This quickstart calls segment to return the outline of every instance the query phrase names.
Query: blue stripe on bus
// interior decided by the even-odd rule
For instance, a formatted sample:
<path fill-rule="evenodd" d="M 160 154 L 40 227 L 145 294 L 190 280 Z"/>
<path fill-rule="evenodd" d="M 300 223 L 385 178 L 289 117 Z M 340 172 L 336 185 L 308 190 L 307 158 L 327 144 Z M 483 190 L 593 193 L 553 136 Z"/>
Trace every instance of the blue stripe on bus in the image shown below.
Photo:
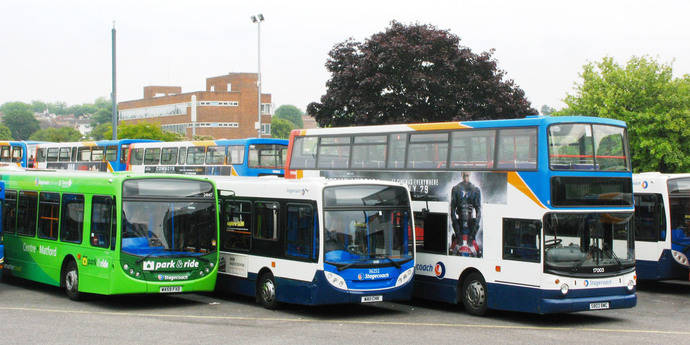
<path fill-rule="evenodd" d="M 287 278 L 275 277 L 277 300 L 284 303 L 290 303 L 308 305 L 341 304 L 360 303 L 363 296 L 381 295 L 384 301 L 392 301 L 409 300 L 412 295 L 412 286 L 411 282 L 396 288 L 392 288 L 381 291 L 346 291 L 337 289 L 328 282 L 323 271 L 318 270 L 313 281 L 307 282 Z M 249 273 L 247 278 L 218 274 L 217 290 L 235 293 L 255 297 L 257 273 Z"/>
<path fill-rule="evenodd" d="M 610 309 L 635 307 L 637 299 L 634 288 L 631 292 L 625 286 L 621 287 L 586 289 L 571 289 L 565 297 L 559 290 L 542 290 L 538 288 L 534 288 L 493 283 L 487 283 L 488 307 L 494 309 L 544 314 L 549 313 L 563 313 L 589 310 L 590 303 L 603 302 L 609 302 Z M 422 298 L 451 303 L 462 303 L 458 296 L 458 280 L 452 279 L 438 279 L 432 276 L 426 276 L 416 275 L 414 285 L 414 296 Z"/>
<path fill-rule="evenodd" d="M 639 280 L 653 280 L 676 279 L 680 279 L 687 280 L 689 276 L 689 270 L 676 262 L 673 258 L 670 249 L 664 249 L 658 261 L 636 260 L 636 272 Z"/>

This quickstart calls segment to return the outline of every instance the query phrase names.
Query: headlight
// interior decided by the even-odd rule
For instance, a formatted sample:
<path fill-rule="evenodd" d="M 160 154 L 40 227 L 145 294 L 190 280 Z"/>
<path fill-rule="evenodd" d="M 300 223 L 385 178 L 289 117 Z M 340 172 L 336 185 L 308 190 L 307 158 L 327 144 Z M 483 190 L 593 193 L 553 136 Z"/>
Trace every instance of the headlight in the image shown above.
<path fill-rule="evenodd" d="M 627 286 L 628 290 L 631 291 L 634 289 L 635 284 L 634 280 L 631 279 L 628 283 Z"/>
<path fill-rule="evenodd" d="M 568 285 L 564 283 L 563 285 L 562 283 L 560 290 L 563 295 L 566 295 L 567 294 L 569 290 L 569 286 Z"/>
<path fill-rule="evenodd" d="M 687 256 L 683 253 L 673 250 L 671 250 L 673 258 L 675 259 L 675 261 L 684 266 L 689 266 L 688 260 Z"/>
<path fill-rule="evenodd" d="M 405 284 L 411 280 L 414 274 L 414 267 L 412 267 L 400 274 L 396 282 L 395 287 L 397 287 Z"/>
<path fill-rule="evenodd" d="M 333 286 L 339 289 L 346 290 L 347 290 L 347 286 L 345 280 L 340 276 L 334 273 L 326 271 L 324 271 L 327 281 Z"/>

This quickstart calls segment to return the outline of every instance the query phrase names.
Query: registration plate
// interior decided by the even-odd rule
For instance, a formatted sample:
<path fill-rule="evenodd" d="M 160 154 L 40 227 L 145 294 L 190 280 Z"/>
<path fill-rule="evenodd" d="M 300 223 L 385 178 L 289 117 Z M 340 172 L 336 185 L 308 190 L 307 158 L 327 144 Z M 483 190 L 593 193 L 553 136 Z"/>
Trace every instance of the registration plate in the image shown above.
<path fill-rule="evenodd" d="M 591 310 L 596 310 L 609 309 L 609 302 L 598 302 L 596 303 L 590 303 L 589 308 Z"/>
<path fill-rule="evenodd" d="M 165 287 L 160 287 L 159 293 L 171 293 L 182 292 L 182 286 L 163 286 Z"/>
<path fill-rule="evenodd" d="M 383 300 L 382 295 L 376 295 L 374 296 L 362 296 L 361 298 L 361 302 L 363 303 L 376 302 L 380 302 Z"/>

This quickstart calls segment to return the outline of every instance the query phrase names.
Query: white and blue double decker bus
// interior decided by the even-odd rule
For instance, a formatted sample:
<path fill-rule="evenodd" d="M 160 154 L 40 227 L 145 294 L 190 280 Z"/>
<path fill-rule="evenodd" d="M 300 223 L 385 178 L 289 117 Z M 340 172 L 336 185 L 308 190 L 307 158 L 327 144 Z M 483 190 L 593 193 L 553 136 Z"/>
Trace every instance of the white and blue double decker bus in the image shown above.
<path fill-rule="evenodd" d="M 127 167 L 126 163 L 128 158 L 129 146 L 135 143 L 150 142 L 156 142 L 155 140 L 145 139 L 120 139 L 116 140 L 107 140 L 76 142 L 42 143 L 38 144 L 36 150 L 37 168 L 63 170 L 98 171 L 105 172 L 124 171 Z"/>
<path fill-rule="evenodd" d="M 225 139 L 201 141 L 160 142 L 150 143 L 137 143 L 130 146 L 131 153 L 128 163 L 127 170 L 140 173 L 172 173 L 194 175 L 254 176 L 261 176 L 270 175 L 283 176 L 285 159 L 287 151 L 288 140 L 282 139 L 260 138 L 249 138 L 245 139 Z"/>
<path fill-rule="evenodd" d="M 295 130 L 291 135 L 285 177 L 291 179 L 313 176 L 336 178 L 371 178 L 396 181 L 408 185 L 412 196 L 415 221 L 417 258 L 414 295 L 421 298 L 463 304 L 468 312 L 481 315 L 489 308 L 538 313 L 551 313 L 634 307 L 637 301 L 634 251 L 632 177 L 625 123 L 617 120 L 581 116 L 559 117 L 530 116 L 519 119 L 460 122 L 410 124 Z"/>
<path fill-rule="evenodd" d="M 415 261 L 414 230 L 409 192 L 403 185 L 386 181 L 356 180 L 328 180 L 321 178 L 297 180 L 287 180 L 271 176 L 258 178 L 232 177 L 212 177 L 219 191 L 220 233 L 220 258 L 217 290 L 256 297 L 263 306 L 274 309 L 279 303 L 288 303 L 310 305 L 360 303 L 410 299 L 412 295 L 412 282 Z"/>
<path fill-rule="evenodd" d="M 638 278 L 642 280 L 668 280 L 675 279 L 686 280 L 690 279 L 690 264 L 687 260 L 690 256 L 690 174 L 664 174 L 656 172 L 634 174 L 633 179 L 633 187 L 635 203 L 635 240 L 636 258 Z"/>

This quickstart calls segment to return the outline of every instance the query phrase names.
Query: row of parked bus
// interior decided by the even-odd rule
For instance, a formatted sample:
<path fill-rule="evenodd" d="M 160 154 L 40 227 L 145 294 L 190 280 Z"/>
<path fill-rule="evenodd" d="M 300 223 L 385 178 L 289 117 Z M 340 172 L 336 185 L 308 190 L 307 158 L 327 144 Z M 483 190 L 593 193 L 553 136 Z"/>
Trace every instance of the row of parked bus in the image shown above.
<path fill-rule="evenodd" d="M 622 308 L 636 305 L 636 279 L 687 278 L 687 227 L 690 178 L 677 176 L 669 179 L 657 174 L 632 175 L 626 128 L 623 122 L 603 118 L 530 116 L 524 119 L 294 130 L 287 151 L 281 155 L 285 178 L 176 177 L 172 175 L 142 175 L 138 172 L 188 172 L 167 168 L 131 169 L 149 153 L 149 166 L 164 166 L 164 149 L 169 147 L 165 162 L 199 163 L 201 159 L 192 145 L 129 142 L 124 154 L 130 173 L 98 176 L 107 190 L 66 191 L 82 184 L 77 175 L 56 174 L 35 172 L 22 183 L 11 184 L 28 173 L 3 173 L 6 204 L 16 204 L 16 217 L 3 217 L 3 230 L 15 222 L 17 230 L 4 236 L 8 253 L 28 253 L 21 267 L 10 254 L 6 265 L 13 274 L 69 288 L 75 270 L 65 262 L 75 261 L 76 274 L 87 279 L 90 270 L 101 279 L 123 279 L 97 291 L 79 287 L 75 292 L 118 293 L 145 292 L 181 292 L 212 287 L 193 284 L 218 273 L 216 288 L 253 296 L 270 308 L 281 302 L 309 304 L 340 303 L 406 299 L 412 296 L 462 304 L 473 314 L 484 314 L 488 308 L 543 313 Z M 82 200 L 80 244 L 62 240 L 64 206 L 73 200 Z M 235 163 L 231 147 L 204 146 L 203 163 Z M 105 234 L 99 234 L 99 221 L 92 220 L 106 195 L 112 200 Z M 55 262 L 50 273 L 34 263 L 42 255 Z M 26 214 L 39 221 L 28 225 L 34 232 L 18 231 Z M 197 205 L 205 196 L 214 209 Z M 215 238 L 210 220 L 215 218 L 219 234 Z M 213 170 L 202 170 L 201 175 L 222 174 Z M 654 267 L 646 268 L 640 260 L 649 260 Z M 57 189 L 43 191 L 53 183 Z"/>
<path fill-rule="evenodd" d="M 104 140 L 89 142 L 65 142 L 59 143 L 45 142 L 11 141 L 0 142 L 0 164 L 31 168 L 111 172 L 116 171 L 131 171 L 145 173 L 174 173 L 190 175 L 212 175 L 245 176 L 282 175 L 288 144 L 288 140 L 264 138 L 250 138 L 246 139 L 166 142 L 143 139 Z"/>

